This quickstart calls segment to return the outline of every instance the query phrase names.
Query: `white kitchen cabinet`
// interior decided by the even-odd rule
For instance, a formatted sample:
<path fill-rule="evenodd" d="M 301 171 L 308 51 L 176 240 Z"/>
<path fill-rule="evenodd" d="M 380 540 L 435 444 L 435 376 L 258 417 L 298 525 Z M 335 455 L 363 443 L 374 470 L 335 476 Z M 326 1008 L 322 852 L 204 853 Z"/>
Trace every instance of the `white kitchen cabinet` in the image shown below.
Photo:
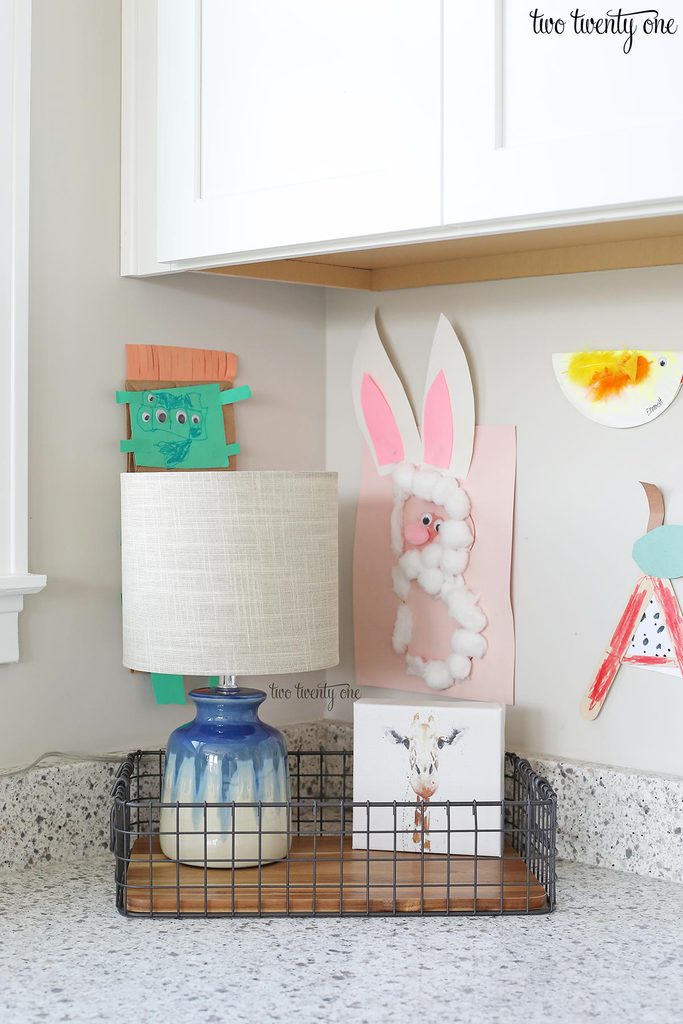
<path fill-rule="evenodd" d="M 623 35 L 575 35 L 565 0 L 545 0 L 543 15 L 568 21 L 564 34 L 534 35 L 528 5 L 503 0 L 291 0 L 123 0 L 122 129 L 122 274 L 139 275 L 203 269 L 239 276 L 374 290 L 554 273 L 683 263 L 683 29 L 672 35 L 645 35 L 641 14 L 631 52 L 623 53 Z"/>
<path fill-rule="evenodd" d="M 441 3 L 432 0 L 292 0 L 163 0 L 157 7 L 158 57 L 158 258 L 162 262 L 200 260 L 221 254 L 262 251 L 341 238 L 385 234 L 441 223 Z"/>
<path fill-rule="evenodd" d="M 647 204 L 649 215 L 681 210 L 683 178 L 683 29 L 673 35 L 645 34 L 643 22 L 649 11 L 635 18 L 638 27 L 629 53 L 623 51 L 626 35 L 575 34 L 570 9 L 598 17 L 606 10 L 568 4 L 565 0 L 546 0 L 538 7 L 546 17 L 566 19 L 564 34 L 534 35 L 529 11 L 536 6 L 513 0 L 480 0 L 470 4 L 446 1 L 444 5 L 444 224 L 456 224 L 523 219 L 562 223 L 561 214 L 572 213 L 565 221 L 608 218 L 611 208 L 622 207 L 621 217 Z"/>

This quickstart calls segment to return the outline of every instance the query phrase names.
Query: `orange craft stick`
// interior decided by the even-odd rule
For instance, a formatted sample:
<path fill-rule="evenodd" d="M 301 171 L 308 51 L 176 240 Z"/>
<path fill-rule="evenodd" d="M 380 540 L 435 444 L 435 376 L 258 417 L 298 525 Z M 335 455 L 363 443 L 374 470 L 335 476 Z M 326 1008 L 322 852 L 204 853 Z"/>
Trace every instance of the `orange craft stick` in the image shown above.
<path fill-rule="evenodd" d="M 581 710 L 584 717 L 588 719 L 595 719 L 599 714 L 620 667 L 630 639 L 643 612 L 644 607 L 652 594 L 652 580 L 648 577 L 642 577 L 637 583 L 617 625 L 596 675 L 583 701 Z"/>

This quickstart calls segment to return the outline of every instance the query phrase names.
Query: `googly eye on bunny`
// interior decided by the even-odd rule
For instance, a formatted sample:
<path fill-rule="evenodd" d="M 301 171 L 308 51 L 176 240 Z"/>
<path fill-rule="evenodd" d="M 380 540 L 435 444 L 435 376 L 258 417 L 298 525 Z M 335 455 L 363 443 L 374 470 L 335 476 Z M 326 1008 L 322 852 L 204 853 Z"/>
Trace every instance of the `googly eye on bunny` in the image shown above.
<path fill-rule="evenodd" d="M 367 323 L 356 352 L 353 367 L 353 392 L 357 420 L 370 449 L 378 474 L 392 474 L 394 496 L 390 527 L 393 556 L 392 587 L 399 602 L 392 637 L 393 649 L 404 657 L 407 672 L 421 677 L 430 688 L 444 690 L 469 677 L 473 658 L 484 658 L 486 651 L 485 629 L 487 621 L 478 598 L 467 585 L 467 567 L 476 532 L 466 488 L 474 441 L 474 399 L 468 364 L 456 334 L 448 320 L 441 315 L 435 333 L 428 367 L 420 430 L 416 424 L 407 396 L 380 340 L 374 317 Z M 415 614 L 431 614 L 437 601 L 452 623 L 451 652 L 446 658 L 432 650 L 414 648 Z M 431 602 L 414 602 L 416 589 L 429 596 Z"/>

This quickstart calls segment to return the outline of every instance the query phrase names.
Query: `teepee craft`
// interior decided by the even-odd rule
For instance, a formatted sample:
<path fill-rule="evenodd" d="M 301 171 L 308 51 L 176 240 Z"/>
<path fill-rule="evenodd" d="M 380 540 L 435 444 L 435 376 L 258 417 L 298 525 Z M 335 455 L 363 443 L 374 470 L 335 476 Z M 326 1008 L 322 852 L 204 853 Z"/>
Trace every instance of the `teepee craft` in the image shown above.
<path fill-rule="evenodd" d="M 683 678 L 683 616 L 671 580 L 683 576 L 683 525 L 664 526 L 664 503 L 662 494 L 654 484 L 642 483 L 650 506 L 647 533 L 636 541 L 633 548 L 633 558 L 645 574 L 637 581 L 611 639 L 603 660 L 582 704 L 582 714 L 589 719 L 595 719 L 600 712 L 621 665 L 629 664 Z"/>

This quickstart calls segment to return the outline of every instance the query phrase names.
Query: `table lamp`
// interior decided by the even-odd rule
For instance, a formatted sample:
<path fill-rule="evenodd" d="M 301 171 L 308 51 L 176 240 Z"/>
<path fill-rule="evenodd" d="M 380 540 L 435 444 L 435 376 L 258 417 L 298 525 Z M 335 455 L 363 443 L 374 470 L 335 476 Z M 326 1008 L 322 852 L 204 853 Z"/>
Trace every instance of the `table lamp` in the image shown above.
<path fill-rule="evenodd" d="M 338 664 L 338 615 L 337 476 L 329 472 L 235 472 L 122 473 L 122 536 L 123 665 L 152 673 L 221 677 L 217 687 L 191 690 L 190 696 L 196 706 L 196 719 L 172 732 L 167 747 L 160 818 L 160 846 L 166 857 L 186 863 L 231 868 L 279 860 L 288 854 L 288 808 L 257 805 L 285 804 L 289 797 L 287 751 L 283 734 L 259 720 L 258 707 L 266 698 L 264 691 L 237 686 L 236 675 L 272 675 L 320 670 Z"/>

